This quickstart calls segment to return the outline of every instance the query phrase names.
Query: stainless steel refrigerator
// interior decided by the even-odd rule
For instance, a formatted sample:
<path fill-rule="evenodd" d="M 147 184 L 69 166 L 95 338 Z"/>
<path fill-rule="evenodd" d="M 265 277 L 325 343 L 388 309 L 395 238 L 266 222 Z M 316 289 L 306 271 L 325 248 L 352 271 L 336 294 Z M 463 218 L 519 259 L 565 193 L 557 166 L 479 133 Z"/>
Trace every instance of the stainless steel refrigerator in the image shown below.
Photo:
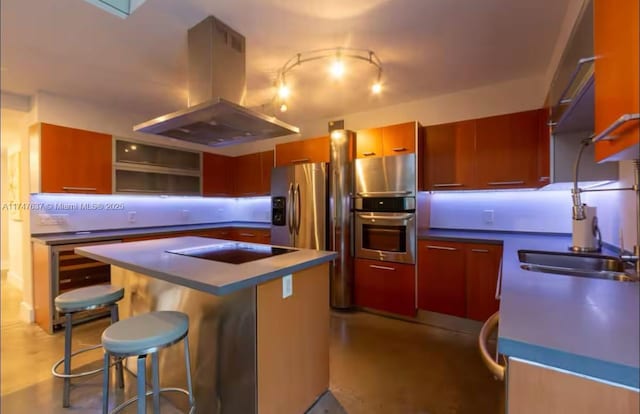
<path fill-rule="evenodd" d="M 313 249 L 332 250 L 338 252 L 338 257 L 332 262 L 330 270 L 330 296 L 331 306 L 338 309 L 350 309 L 353 304 L 353 271 L 351 237 L 352 231 L 351 199 L 352 195 L 352 169 L 350 158 L 353 148 L 355 134 L 351 131 L 340 130 L 331 132 L 330 149 L 330 164 L 320 163 L 309 163 L 272 169 L 271 188 L 272 213 L 271 244 Z"/>
<path fill-rule="evenodd" d="M 328 190 L 327 173 L 327 165 L 323 163 L 308 163 L 289 166 L 273 168 L 271 179 L 272 213 L 271 244 L 312 249 L 326 250 Z"/>

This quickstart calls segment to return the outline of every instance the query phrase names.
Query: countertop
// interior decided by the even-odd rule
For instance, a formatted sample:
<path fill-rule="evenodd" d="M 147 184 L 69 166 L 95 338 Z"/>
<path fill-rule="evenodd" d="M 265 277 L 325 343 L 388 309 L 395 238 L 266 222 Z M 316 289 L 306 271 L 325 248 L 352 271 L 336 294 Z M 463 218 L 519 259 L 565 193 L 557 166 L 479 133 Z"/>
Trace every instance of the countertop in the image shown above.
<path fill-rule="evenodd" d="M 134 242 L 81 247 L 74 249 L 77 254 L 163 280 L 168 282 L 217 295 L 222 295 L 246 288 L 333 260 L 338 255 L 334 252 L 305 249 L 297 249 L 293 252 L 241 264 L 230 264 L 185 256 L 165 252 L 169 250 L 188 248 L 226 243 L 238 243 L 233 241 L 187 236 Z"/>
<path fill-rule="evenodd" d="M 490 241 L 503 244 L 503 265 L 498 343 L 500 353 L 635 388 L 640 388 L 640 284 L 533 272 L 521 269 L 517 251 L 521 249 L 556 251 L 566 252 L 571 242 L 571 235 L 443 230 L 433 230 L 419 232 L 419 239 L 486 242 Z"/>
<path fill-rule="evenodd" d="M 224 222 L 222 223 L 211 223 L 184 225 L 152 227 L 137 228 L 129 229 L 103 230 L 99 230 L 87 232 L 78 232 L 43 234 L 38 234 L 32 235 L 31 240 L 34 242 L 51 245 L 86 243 L 101 241 L 117 240 L 124 237 L 128 237 L 165 234 L 174 232 L 234 227 L 265 229 L 269 229 L 272 224 L 263 222 Z"/>

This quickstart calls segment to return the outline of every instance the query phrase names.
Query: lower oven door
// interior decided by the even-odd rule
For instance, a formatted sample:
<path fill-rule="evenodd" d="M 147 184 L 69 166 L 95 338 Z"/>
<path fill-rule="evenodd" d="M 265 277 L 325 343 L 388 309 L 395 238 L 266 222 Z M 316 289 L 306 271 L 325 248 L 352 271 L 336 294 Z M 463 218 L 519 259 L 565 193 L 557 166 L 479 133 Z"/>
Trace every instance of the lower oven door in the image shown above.
<path fill-rule="evenodd" d="M 415 213 L 393 213 L 371 212 L 355 212 L 355 256 L 359 258 L 415 264 L 415 254 L 416 232 Z"/>

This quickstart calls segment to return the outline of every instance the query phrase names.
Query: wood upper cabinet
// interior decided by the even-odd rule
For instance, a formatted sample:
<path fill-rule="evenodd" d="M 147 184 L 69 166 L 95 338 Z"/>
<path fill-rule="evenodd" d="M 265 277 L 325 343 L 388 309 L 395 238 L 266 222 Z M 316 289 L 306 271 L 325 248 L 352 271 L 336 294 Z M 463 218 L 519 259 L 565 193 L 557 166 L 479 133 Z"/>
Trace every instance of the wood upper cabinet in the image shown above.
<path fill-rule="evenodd" d="M 493 244 L 467 244 L 465 255 L 466 295 L 466 318 L 482 321 L 486 320 L 499 309 L 499 301 L 495 298 L 496 294 L 496 287 L 498 280 L 498 276 L 501 270 L 502 250 L 502 246 Z"/>
<path fill-rule="evenodd" d="M 596 59 L 595 64 L 595 133 L 598 134 L 607 128 L 623 115 L 640 113 L 640 83 L 639 26 L 640 4 L 637 0 L 619 0 L 614 2 L 607 0 L 594 0 L 594 46 Z M 597 161 L 607 161 L 640 158 L 640 121 L 631 121 L 623 124 L 609 135 L 610 140 L 602 140 L 595 144 L 595 157 Z"/>
<path fill-rule="evenodd" d="M 431 311 L 462 317 L 466 315 L 465 265 L 465 245 L 460 243 L 429 240 L 418 242 L 418 308 Z"/>
<path fill-rule="evenodd" d="M 424 127 L 424 152 L 423 157 L 426 161 L 422 170 L 424 187 L 427 190 L 444 190 L 473 188 L 475 184 L 474 173 L 474 155 L 475 121 L 463 121 L 453 123 Z"/>
<path fill-rule="evenodd" d="M 308 139 L 281 144 L 277 144 L 275 148 L 275 154 L 276 166 L 292 165 L 298 163 L 306 163 L 329 162 L 329 156 L 330 148 L 328 135 L 321 137 Z"/>
<path fill-rule="evenodd" d="M 234 184 L 234 194 L 238 196 L 254 196 L 261 195 L 262 188 L 262 177 L 261 158 L 260 153 L 253 153 L 240 156 L 234 158 L 233 178 Z M 227 176 L 227 179 L 232 178 Z"/>
<path fill-rule="evenodd" d="M 356 158 L 399 155 L 411 153 L 415 152 L 418 122 L 409 122 L 400 124 L 368 129 L 360 130 L 356 132 Z"/>
<path fill-rule="evenodd" d="M 42 123 L 34 125 L 30 129 L 30 139 L 35 148 L 39 148 L 40 157 L 39 185 L 32 189 L 34 192 L 55 193 L 77 193 L 112 194 L 112 135 Z"/>
<path fill-rule="evenodd" d="M 273 166 L 273 150 L 234 157 L 230 157 L 208 153 L 203 153 L 203 196 L 254 196 L 270 194 L 270 179 Z"/>
<path fill-rule="evenodd" d="M 550 114 L 550 110 L 547 108 L 542 108 L 539 113 L 540 118 L 539 123 L 538 154 L 537 153 L 538 171 L 537 169 L 538 177 L 538 182 L 540 186 L 543 186 L 550 183 L 551 173 L 550 164 L 551 142 L 551 130 L 548 124 Z"/>
<path fill-rule="evenodd" d="M 495 294 L 502 257 L 502 245 L 492 244 L 451 242 L 428 240 L 420 240 L 418 244 L 418 308 L 427 310 L 481 321 L 485 320 L 499 309 L 499 303 L 495 298 Z"/>
<path fill-rule="evenodd" d="M 502 188 L 535 187 L 539 186 L 538 177 L 538 158 L 540 127 L 540 111 L 536 110 L 504 115 L 489 117 L 476 120 L 476 136 L 475 151 L 477 188 Z"/>
<path fill-rule="evenodd" d="M 382 128 L 382 139 L 383 155 L 387 156 L 392 155 L 401 155 L 415 152 L 417 132 L 418 126 L 416 122 L 410 122 L 387 126 Z"/>
<path fill-rule="evenodd" d="M 355 276 L 354 284 L 355 302 L 357 306 L 413 317 L 416 313 L 415 294 L 415 266 L 411 265 L 362 259 L 355 259 Z"/>
<path fill-rule="evenodd" d="M 207 153 L 203 153 L 202 162 L 202 192 L 203 196 L 230 196 L 234 195 L 234 181 L 230 177 L 230 172 L 233 171 L 234 162 L 234 158 L 217 154 Z"/>
<path fill-rule="evenodd" d="M 360 130 L 356 132 L 356 158 L 361 158 L 381 156 L 383 155 L 382 140 L 382 128 L 371 128 L 369 129 Z"/>

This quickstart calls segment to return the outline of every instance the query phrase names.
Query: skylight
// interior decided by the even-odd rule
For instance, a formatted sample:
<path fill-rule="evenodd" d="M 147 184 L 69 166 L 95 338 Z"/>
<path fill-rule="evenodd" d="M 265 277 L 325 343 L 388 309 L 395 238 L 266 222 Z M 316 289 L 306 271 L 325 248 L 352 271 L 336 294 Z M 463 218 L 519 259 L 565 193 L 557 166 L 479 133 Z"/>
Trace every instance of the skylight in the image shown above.
<path fill-rule="evenodd" d="M 119 17 L 123 18 L 127 18 L 131 14 L 142 4 L 147 0 L 85 0 L 85 1 L 111 13 Z"/>

